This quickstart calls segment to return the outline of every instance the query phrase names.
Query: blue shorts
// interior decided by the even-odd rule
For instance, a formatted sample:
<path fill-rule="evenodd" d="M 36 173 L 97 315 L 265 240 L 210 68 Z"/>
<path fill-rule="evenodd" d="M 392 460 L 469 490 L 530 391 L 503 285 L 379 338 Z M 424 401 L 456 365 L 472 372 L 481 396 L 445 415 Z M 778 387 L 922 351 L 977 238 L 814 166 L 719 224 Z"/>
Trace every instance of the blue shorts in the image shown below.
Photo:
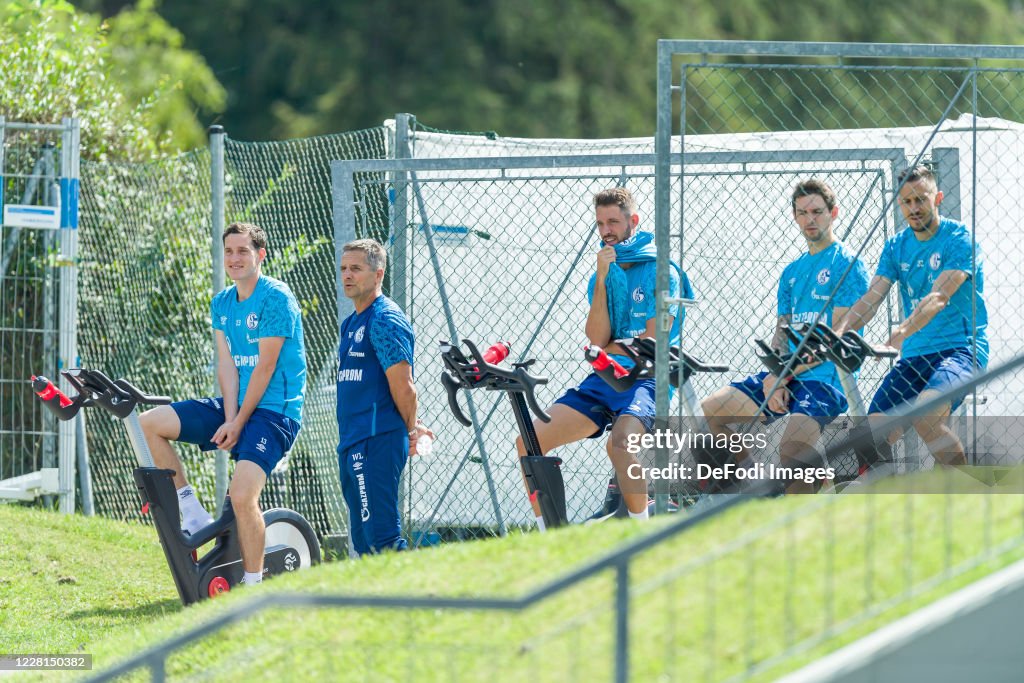
<path fill-rule="evenodd" d="M 655 383 L 653 379 L 643 380 L 636 383 L 628 391 L 618 392 L 597 375 L 592 373 L 577 387 L 569 390 L 554 403 L 566 405 L 587 417 L 597 425 L 597 431 L 588 438 L 596 438 L 602 435 L 608 426 L 619 416 L 627 415 L 635 417 L 641 421 L 647 431 L 653 431 L 655 412 Z"/>
<path fill-rule="evenodd" d="M 874 396 L 869 409 L 869 413 L 884 413 L 908 401 L 912 400 L 925 390 L 944 392 L 968 381 L 974 375 L 974 360 L 970 349 L 960 348 L 900 359 L 892 370 L 888 373 Z M 959 407 L 966 394 L 957 392 L 950 395 L 951 413 Z"/>
<path fill-rule="evenodd" d="M 231 450 L 231 457 L 238 461 L 250 461 L 260 466 L 268 476 L 287 451 L 291 449 L 300 430 L 300 424 L 282 414 L 257 407 L 243 428 L 237 442 Z M 222 397 L 188 400 L 170 404 L 177 414 L 182 428 L 176 441 L 197 444 L 203 451 L 216 450 L 217 446 L 209 440 L 225 422 Z"/>
<path fill-rule="evenodd" d="M 790 414 L 803 414 L 816 420 L 823 428 L 848 409 L 848 403 L 843 393 L 831 384 L 815 380 L 802 381 L 793 378 L 787 386 L 791 394 L 789 413 L 779 413 L 769 410 L 766 405 L 763 411 L 768 423 Z M 749 377 L 740 382 L 734 382 L 729 385 L 734 387 L 760 405 L 765 401 L 764 380 L 770 373 L 763 372 Z"/>
<path fill-rule="evenodd" d="M 377 435 L 338 450 L 338 456 L 341 486 L 344 499 L 349 510 L 350 532 L 353 547 L 359 555 L 379 552 L 386 549 L 403 550 L 407 548 L 407 540 L 401 536 L 400 518 L 398 506 L 399 481 L 408 457 L 409 443 L 408 435 L 404 428 Z"/>

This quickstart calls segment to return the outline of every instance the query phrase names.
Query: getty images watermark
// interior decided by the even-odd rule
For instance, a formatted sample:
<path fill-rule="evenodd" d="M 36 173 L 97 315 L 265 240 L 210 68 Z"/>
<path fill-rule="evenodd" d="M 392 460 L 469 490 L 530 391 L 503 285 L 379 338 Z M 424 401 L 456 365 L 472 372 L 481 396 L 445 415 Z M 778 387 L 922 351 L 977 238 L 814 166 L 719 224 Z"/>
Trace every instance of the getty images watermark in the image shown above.
<path fill-rule="evenodd" d="M 639 463 L 630 464 L 627 474 L 630 478 L 650 480 L 676 480 L 759 481 L 767 480 L 812 482 L 835 479 L 836 473 L 834 467 L 788 467 L 770 463 L 748 461 L 742 464 L 730 462 L 720 464 L 672 462 L 662 467 L 647 466 Z M 714 434 L 706 432 L 680 431 L 657 429 L 653 433 L 631 434 L 627 437 L 626 450 L 633 455 L 639 455 L 642 451 L 663 450 L 677 456 L 700 451 L 714 450 L 738 455 L 746 451 L 767 449 L 768 443 L 767 436 L 762 433 L 742 433 Z"/>

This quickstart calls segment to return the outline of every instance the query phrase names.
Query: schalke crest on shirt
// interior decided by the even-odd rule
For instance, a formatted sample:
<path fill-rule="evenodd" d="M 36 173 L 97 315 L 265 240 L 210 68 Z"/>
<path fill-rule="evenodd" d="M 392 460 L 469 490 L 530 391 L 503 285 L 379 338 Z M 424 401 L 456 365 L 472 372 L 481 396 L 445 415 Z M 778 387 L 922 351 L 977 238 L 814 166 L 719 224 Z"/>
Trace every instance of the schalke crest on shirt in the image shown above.
<path fill-rule="evenodd" d="M 259 320 L 257 314 L 255 312 L 247 314 L 249 315 L 246 318 L 246 324 L 249 329 L 254 330 L 257 328 Z"/>
<path fill-rule="evenodd" d="M 354 334 L 354 341 L 360 344 L 364 337 L 365 325 L 359 327 Z"/>
<path fill-rule="evenodd" d="M 829 282 L 831 274 L 829 268 L 823 268 L 817 275 L 816 280 L 818 284 L 823 285 L 827 284 Z"/>

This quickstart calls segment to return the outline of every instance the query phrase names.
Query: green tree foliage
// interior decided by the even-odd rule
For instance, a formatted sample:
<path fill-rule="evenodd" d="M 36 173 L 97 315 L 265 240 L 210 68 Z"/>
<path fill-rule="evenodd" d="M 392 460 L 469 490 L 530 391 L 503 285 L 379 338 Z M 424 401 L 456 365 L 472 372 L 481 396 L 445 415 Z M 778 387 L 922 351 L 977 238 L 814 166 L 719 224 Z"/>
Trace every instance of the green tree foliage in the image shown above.
<path fill-rule="evenodd" d="M 78 11 L 64 0 L 9 0 L 0 6 L 0 69 L 5 85 L 0 91 L 0 113 L 9 120 L 54 123 L 69 115 L 80 118 L 82 125 L 82 154 L 85 159 L 143 159 L 171 149 L 191 147 L 204 143 L 204 131 L 196 115 L 197 108 L 223 109 L 227 94 L 198 54 L 182 48 L 183 36 L 156 13 L 151 2 L 145 0 L 105 22 L 95 15 Z"/>
<path fill-rule="evenodd" d="M 234 139 L 279 139 L 371 127 L 401 111 L 413 112 L 423 122 L 451 130 L 497 130 L 504 135 L 556 137 L 644 136 L 655 130 L 656 41 L 660 38 L 820 41 L 1020 44 L 1024 38 L 1024 23 L 1018 3 L 1007 0 L 859 0 L 809 0 L 796 4 L 783 0 L 546 0 L 538 3 L 515 0 L 392 0 L 381 2 L 296 3 L 285 0 L 226 0 L 217 6 L 216 22 L 197 0 L 165 2 L 157 10 L 184 33 L 187 46 L 204 54 L 231 94 L 222 122 Z M 811 125 L 838 125 L 823 112 L 808 112 L 774 122 L 766 109 L 753 116 L 749 110 L 764 95 L 775 102 L 793 83 L 769 82 L 741 93 L 724 73 L 708 74 L 702 94 L 725 110 L 738 104 L 737 113 L 728 120 L 705 113 L 718 131 Z M 855 87 L 845 95 L 848 108 L 860 87 L 890 88 L 864 79 L 859 83 L 821 82 L 820 87 Z M 117 12 L 122 0 L 82 0 L 85 6 L 108 13 Z M 790 98 L 796 110 L 806 107 L 813 95 L 796 89 Z"/>

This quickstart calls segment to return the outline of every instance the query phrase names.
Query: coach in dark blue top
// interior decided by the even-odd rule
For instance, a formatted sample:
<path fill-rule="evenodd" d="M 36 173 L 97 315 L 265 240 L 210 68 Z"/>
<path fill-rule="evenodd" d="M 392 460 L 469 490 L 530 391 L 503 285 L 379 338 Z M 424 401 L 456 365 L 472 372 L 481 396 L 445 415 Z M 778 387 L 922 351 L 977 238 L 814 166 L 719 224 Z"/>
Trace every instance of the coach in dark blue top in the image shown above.
<path fill-rule="evenodd" d="M 977 369 L 986 367 L 988 359 L 987 314 L 983 293 L 982 253 L 965 224 L 939 216 L 938 207 L 944 197 L 930 168 L 920 166 L 906 170 L 900 177 L 899 204 L 908 226 L 887 241 L 869 291 L 856 303 L 835 330 L 841 334 L 872 319 L 894 283 L 898 283 L 901 303 L 907 317 L 894 328 L 887 343 L 901 352 L 901 359 L 883 381 L 872 401 L 868 414 L 879 415 L 914 399 L 924 402 L 945 394 L 950 400 L 914 422 L 914 426 L 939 464 L 957 465 L 966 463 L 963 446 L 947 421 L 964 397 L 954 388 L 967 381 Z"/>
<path fill-rule="evenodd" d="M 386 266 L 386 254 L 382 246 L 373 239 L 351 241 L 343 247 L 341 278 L 345 296 L 352 300 L 355 311 L 341 323 L 337 385 L 337 415 L 340 437 L 338 451 L 341 486 L 350 517 L 350 533 L 354 550 L 360 555 L 390 549 L 403 550 L 408 544 L 401 534 L 398 501 L 399 481 L 409 455 L 415 454 L 416 439 L 425 434 L 432 438 L 434 434 L 417 420 L 417 393 L 413 378 L 414 334 L 409 320 L 394 301 L 383 295 L 381 289 Z"/>

